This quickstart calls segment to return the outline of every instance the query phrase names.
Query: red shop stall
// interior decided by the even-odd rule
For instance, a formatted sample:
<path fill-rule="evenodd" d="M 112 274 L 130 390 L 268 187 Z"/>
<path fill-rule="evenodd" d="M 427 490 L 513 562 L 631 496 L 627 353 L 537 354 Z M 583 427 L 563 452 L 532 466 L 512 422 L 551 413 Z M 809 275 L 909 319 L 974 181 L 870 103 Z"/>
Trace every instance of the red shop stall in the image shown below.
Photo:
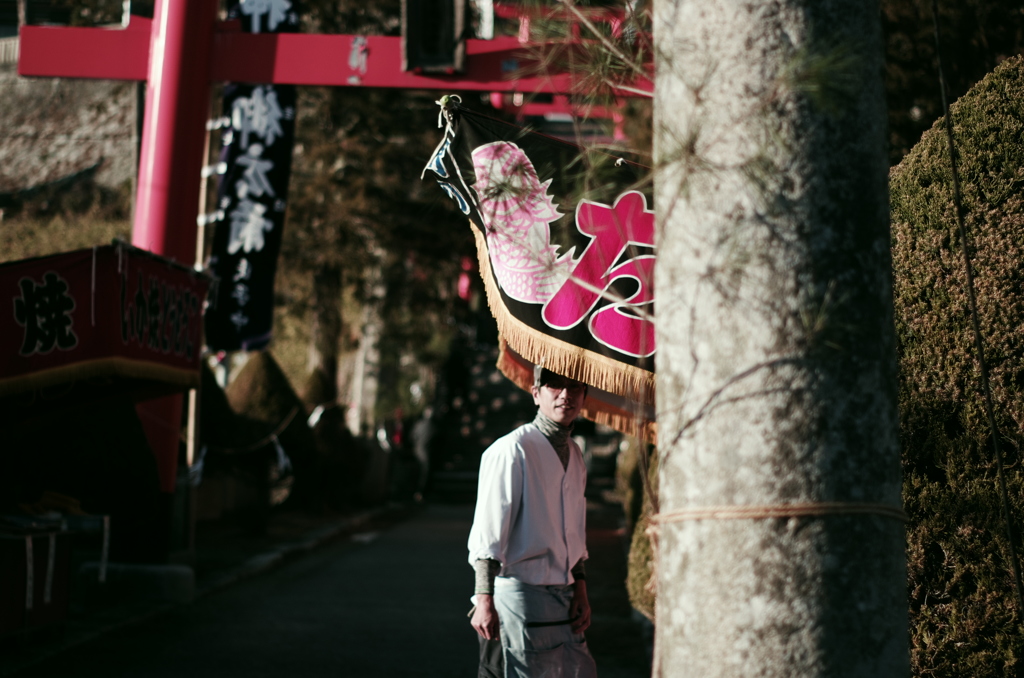
<path fill-rule="evenodd" d="M 77 526 L 101 526 L 104 561 L 166 563 L 172 549 L 172 523 L 180 451 L 149 446 L 153 428 L 167 424 L 146 418 L 146 405 L 198 386 L 202 343 L 202 311 L 210 284 L 208 276 L 122 242 L 115 244 L 2 264 L 0 268 L 0 495 L 0 634 L 22 627 L 59 621 L 67 605 L 69 549 L 65 545 Z"/>

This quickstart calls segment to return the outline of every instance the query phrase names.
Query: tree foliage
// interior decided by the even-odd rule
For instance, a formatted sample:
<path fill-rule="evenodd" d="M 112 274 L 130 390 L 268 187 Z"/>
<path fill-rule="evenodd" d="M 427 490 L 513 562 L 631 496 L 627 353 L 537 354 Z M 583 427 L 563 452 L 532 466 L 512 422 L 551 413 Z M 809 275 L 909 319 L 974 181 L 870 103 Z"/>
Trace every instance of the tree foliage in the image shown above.
<path fill-rule="evenodd" d="M 931 123 L 942 114 L 936 58 L 932 0 L 882 0 L 882 16 L 886 39 L 886 91 L 889 109 L 890 145 L 890 160 L 894 165 L 911 149 Z M 939 30 L 942 46 L 942 58 L 951 102 L 958 98 L 1005 59 L 1024 52 L 1024 12 L 1019 4 L 1000 0 L 943 0 L 939 2 Z"/>
<path fill-rule="evenodd" d="M 379 89 L 302 87 L 299 91 L 294 159 L 279 278 L 279 315 L 283 326 L 298 329 L 281 338 L 292 342 L 311 339 L 302 331 L 310 325 L 314 309 L 317 274 L 339 275 L 344 293 L 340 352 L 352 350 L 360 338 L 360 310 L 365 289 L 363 283 L 368 266 L 382 268 L 387 288 L 384 341 L 387 407 L 405 404 L 408 382 L 415 379 L 416 364 L 438 365 L 443 356 L 436 348 L 445 344 L 447 307 L 457 275 L 458 254 L 471 251 L 472 241 L 463 223 L 418 176 L 438 140 L 436 92 Z M 396 35 L 399 25 L 399 2 L 366 3 L 343 1 L 311 0 L 302 4 L 304 32 L 380 35 Z M 301 355 L 286 365 L 302 381 Z"/>

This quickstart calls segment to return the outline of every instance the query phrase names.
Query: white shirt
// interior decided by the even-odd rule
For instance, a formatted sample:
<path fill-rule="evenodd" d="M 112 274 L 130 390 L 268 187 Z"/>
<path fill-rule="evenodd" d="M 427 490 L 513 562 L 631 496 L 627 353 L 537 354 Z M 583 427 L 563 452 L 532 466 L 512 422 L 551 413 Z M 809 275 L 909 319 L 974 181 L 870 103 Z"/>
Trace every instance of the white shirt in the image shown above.
<path fill-rule="evenodd" d="M 476 509 L 468 544 L 470 565 L 480 559 L 494 559 L 502 564 L 498 575 L 534 585 L 566 585 L 575 582 L 570 570 L 579 560 L 587 557 L 585 538 L 586 504 L 585 500 L 586 470 L 578 444 L 569 439 L 569 460 L 566 470 L 551 444 L 533 423 L 518 428 L 494 443 L 484 452 L 481 461 Z"/>

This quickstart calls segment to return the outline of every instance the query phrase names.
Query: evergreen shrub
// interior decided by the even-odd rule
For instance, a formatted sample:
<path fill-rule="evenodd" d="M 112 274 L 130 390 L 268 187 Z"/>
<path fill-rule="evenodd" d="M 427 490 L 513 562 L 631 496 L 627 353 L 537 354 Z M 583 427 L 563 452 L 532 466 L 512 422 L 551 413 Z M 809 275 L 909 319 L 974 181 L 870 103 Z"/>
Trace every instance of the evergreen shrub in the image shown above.
<path fill-rule="evenodd" d="M 642 510 L 643 490 L 640 478 L 640 455 L 643 451 L 641 442 L 637 438 L 630 436 L 624 438 L 626 444 L 620 451 L 616 458 L 615 487 L 623 508 L 626 535 L 631 535 Z"/>
<path fill-rule="evenodd" d="M 972 677 L 1024 675 L 1024 632 L 1016 603 L 1006 526 L 1002 512 L 981 384 L 978 373 L 945 130 L 940 119 L 890 175 L 895 311 L 898 347 L 905 506 L 909 515 L 908 542 L 911 658 L 914 675 Z M 1024 418 L 1024 157 L 1024 58 L 1009 58 L 960 99 L 951 109 L 981 329 L 993 392 L 1014 528 L 1024 515 L 1024 476 L 1021 465 Z"/>
<path fill-rule="evenodd" d="M 631 605 L 651 621 L 655 621 L 656 595 L 652 580 L 655 575 L 655 547 L 647 531 L 651 524 L 650 519 L 654 512 L 651 498 L 643 488 L 641 475 L 642 467 L 637 458 L 629 478 L 633 509 L 631 514 L 632 532 L 627 562 L 627 572 L 626 587 Z M 657 448 L 648 447 L 648 475 L 651 489 L 657 496 L 658 488 L 658 465 Z M 637 445 L 637 457 L 645 451 Z"/>

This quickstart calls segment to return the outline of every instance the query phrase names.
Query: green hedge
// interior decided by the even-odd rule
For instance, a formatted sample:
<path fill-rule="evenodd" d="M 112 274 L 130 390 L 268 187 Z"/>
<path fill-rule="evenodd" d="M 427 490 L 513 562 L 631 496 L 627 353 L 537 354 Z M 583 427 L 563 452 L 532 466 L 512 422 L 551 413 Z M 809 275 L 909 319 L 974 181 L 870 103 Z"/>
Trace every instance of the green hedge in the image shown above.
<path fill-rule="evenodd" d="M 891 195 L 895 317 L 899 346 L 901 433 L 903 441 L 904 499 L 911 521 L 908 527 L 908 562 L 912 664 L 915 675 L 970 677 L 1024 675 L 1024 639 L 1009 560 L 1009 552 L 976 362 L 963 261 L 958 235 L 946 135 L 940 120 L 891 174 Z M 952 107 L 967 230 L 970 238 L 980 321 L 995 401 L 1014 525 L 1024 517 L 1024 477 L 1021 466 L 1024 417 L 1024 150 L 1024 58 L 1007 59 Z"/>

